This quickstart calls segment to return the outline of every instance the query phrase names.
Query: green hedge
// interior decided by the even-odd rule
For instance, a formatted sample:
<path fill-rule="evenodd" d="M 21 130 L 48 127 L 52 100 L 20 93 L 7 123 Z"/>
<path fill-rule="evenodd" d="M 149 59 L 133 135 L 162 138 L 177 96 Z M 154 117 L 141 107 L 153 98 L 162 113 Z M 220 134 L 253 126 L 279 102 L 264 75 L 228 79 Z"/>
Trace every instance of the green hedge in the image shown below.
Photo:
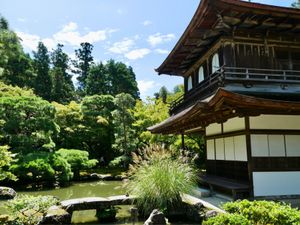
<path fill-rule="evenodd" d="M 242 201 L 230 202 L 223 205 L 224 210 L 228 212 L 227 214 L 221 214 L 217 216 L 204 221 L 203 225 L 217 225 L 221 224 L 228 225 L 235 225 L 239 224 L 246 225 L 250 224 L 253 225 L 296 225 L 300 224 L 300 212 L 297 208 L 292 208 L 288 205 L 283 203 L 278 203 L 271 201 L 252 201 L 244 200 Z"/>

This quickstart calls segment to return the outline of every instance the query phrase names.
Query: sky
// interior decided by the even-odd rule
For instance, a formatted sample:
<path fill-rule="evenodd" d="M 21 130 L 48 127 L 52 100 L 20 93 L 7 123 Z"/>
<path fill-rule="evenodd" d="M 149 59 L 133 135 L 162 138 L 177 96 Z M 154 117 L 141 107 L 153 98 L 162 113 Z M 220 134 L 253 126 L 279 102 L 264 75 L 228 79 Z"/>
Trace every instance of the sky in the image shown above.
<path fill-rule="evenodd" d="M 88 42 L 94 45 L 93 56 L 95 60 L 104 62 L 110 59 L 115 59 L 133 67 L 136 76 L 142 99 L 153 95 L 162 86 L 166 86 L 168 90 L 172 91 L 174 86 L 184 82 L 181 77 L 162 75 L 158 76 L 154 69 L 160 66 L 181 36 L 195 12 L 200 1 L 196 0 L 25 0 L 0 0 L 0 14 L 8 20 L 11 28 L 16 32 L 22 40 L 22 44 L 26 52 L 31 53 L 35 50 L 38 42 L 43 41 L 50 51 L 59 43 L 64 44 L 64 51 L 73 59 L 75 55 L 74 50 L 79 48 L 80 42 Z M 295 0 L 254 0 L 251 2 L 257 2 L 274 5 L 289 6 Z"/>

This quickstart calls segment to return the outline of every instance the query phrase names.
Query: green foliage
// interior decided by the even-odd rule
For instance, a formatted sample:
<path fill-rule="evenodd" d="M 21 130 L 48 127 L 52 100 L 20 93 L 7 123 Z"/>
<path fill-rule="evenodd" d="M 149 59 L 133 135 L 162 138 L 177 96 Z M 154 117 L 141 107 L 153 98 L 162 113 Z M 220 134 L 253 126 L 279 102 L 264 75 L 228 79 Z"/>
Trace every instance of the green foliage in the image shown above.
<path fill-rule="evenodd" d="M 45 181 L 50 183 L 56 180 L 61 182 L 65 182 L 70 181 L 73 176 L 71 169 L 71 165 L 67 161 L 67 160 L 56 153 L 41 152 L 37 153 L 30 153 L 24 156 L 20 157 L 18 161 L 10 167 L 10 170 L 19 177 L 22 181 L 28 181 L 32 182 L 39 181 Z"/>
<path fill-rule="evenodd" d="M 113 118 L 114 130 L 115 140 L 114 147 L 117 151 L 126 155 L 130 155 L 130 152 L 134 150 L 136 146 L 135 133 L 132 127 L 132 124 L 134 120 L 131 110 L 132 110 L 135 104 L 135 100 L 128 94 L 122 93 L 115 96 L 114 103 L 116 108 L 112 113 Z"/>
<path fill-rule="evenodd" d="M 137 206 L 142 209 L 145 214 L 150 213 L 153 209 L 157 208 L 161 210 L 169 210 L 180 205 L 181 201 L 180 193 L 189 193 L 196 185 L 196 171 L 188 164 L 184 163 L 178 159 L 173 157 L 167 150 L 157 147 L 158 148 L 153 155 L 146 157 L 147 160 L 140 160 L 140 157 L 134 157 L 135 165 L 131 165 L 131 171 L 134 171 L 128 186 L 129 193 L 137 197 Z M 151 152 L 151 146 L 150 149 L 141 152 Z"/>
<path fill-rule="evenodd" d="M 236 214 L 219 214 L 218 216 L 210 218 L 209 220 L 205 221 L 203 221 L 202 225 L 252 225 L 245 217 L 239 214 L 235 213 Z"/>
<path fill-rule="evenodd" d="M 86 91 L 89 95 L 100 94 L 109 94 L 115 96 L 121 93 L 126 93 L 130 94 L 133 98 L 137 99 L 139 97 L 139 93 L 136 80 L 135 74 L 133 71 L 132 67 L 127 67 L 124 63 L 120 62 L 116 62 L 113 60 L 109 60 L 106 65 L 99 64 L 91 68 L 86 80 L 87 85 L 86 87 Z"/>
<path fill-rule="evenodd" d="M 73 63 L 75 68 L 76 68 L 74 72 L 77 74 L 78 74 L 77 80 L 79 81 L 79 86 L 80 90 L 85 90 L 86 84 L 86 80 L 88 75 L 89 69 L 92 63 L 93 63 L 93 59 L 92 55 L 93 45 L 89 43 L 85 42 L 86 43 L 81 43 L 81 48 L 76 50 L 75 51 L 75 55 L 77 59 Z"/>
<path fill-rule="evenodd" d="M 50 182 L 55 180 L 55 170 L 51 167 L 50 162 L 50 153 L 42 152 L 38 152 L 40 153 L 30 153 L 19 158 L 19 159 L 16 163 L 11 166 L 10 170 L 19 177 L 19 179 L 23 180 L 32 181 L 48 181 Z"/>
<path fill-rule="evenodd" d="M 89 72 L 88 76 L 86 80 L 86 86 L 85 90 L 87 95 L 103 95 L 109 93 L 110 86 L 109 79 L 109 75 L 106 70 L 105 66 L 101 63 L 93 65 L 92 65 L 89 70 Z"/>
<path fill-rule="evenodd" d="M 3 97 L 18 97 L 22 96 L 33 97 L 35 96 L 32 90 L 30 89 L 26 89 L 15 86 L 9 85 L 7 85 L 2 82 L 0 82 L 0 98 Z"/>
<path fill-rule="evenodd" d="M 9 153 L 8 148 L 9 150 L 8 146 L 0 146 L 0 181 L 6 179 L 16 180 L 16 176 L 14 175 L 10 172 L 8 170 L 10 166 L 14 159 L 13 160 L 14 156 L 10 151 Z"/>
<path fill-rule="evenodd" d="M 159 92 L 159 96 L 162 100 L 164 104 L 165 103 L 167 102 L 168 91 L 166 87 L 164 86 L 160 88 Z"/>
<path fill-rule="evenodd" d="M 4 82 L 8 84 L 15 85 L 22 87 L 26 86 L 29 87 L 33 87 L 33 82 L 35 75 L 33 72 L 32 61 L 29 55 L 25 54 L 20 43 L 20 40 L 14 32 L 9 30 L 7 22 L 2 17 L 1 21 L 1 25 L 3 29 L 0 29 L 0 56 L 1 54 L 0 63 L 0 79 Z"/>
<path fill-rule="evenodd" d="M 58 181 L 63 183 L 66 182 L 70 181 L 73 177 L 73 174 L 71 166 L 68 162 L 67 159 L 63 158 L 60 154 L 56 153 L 55 153 L 53 154 L 52 154 L 50 159 L 50 163 L 53 169 L 55 170 L 57 179 Z"/>
<path fill-rule="evenodd" d="M 137 101 L 135 106 L 133 110 L 133 114 L 135 119 L 133 125 L 137 135 L 138 139 L 138 147 L 142 147 L 148 145 L 148 144 L 159 143 L 163 144 L 170 145 L 176 140 L 176 135 L 165 135 L 151 134 L 151 132 L 146 129 L 151 126 L 152 126 L 161 122 L 169 117 L 168 106 L 160 99 L 157 100 L 152 98 L 148 98 L 145 102 L 141 101 Z"/>
<path fill-rule="evenodd" d="M 87 151 L 83 151 L 75 149 L 61 149 L 56 152 L 56 154 L 57 154 L 66 160 L 70 165 L 75 177 L 78 178 L 79 176 L 80 171 L 84 169 L 88 169 L 94 167 L 99 162 L 95 159 L 89 159 L 89 154 Z"/>
<path fill-rule="evenodd" d="M 59 125 L 60 129 L 59 135 L 55 138 L 55 142 L 58 148 L 77 148 L 89 151 L 89 147 L 86 142 L 88 140 L 87 134 L 88 126 L 86 122 L 83 118 L 83 114 L 81 110 L 81 105 L 73 101 L 71 101 L 68 105 L 64 105 L 54 102 L 52 104 L 56 109 L 56 113 L 55 122 Z"/>
<path fill-rule="evenodd" d="M 48 102 L 37 97 L 32 96 L 15 96 L 13 97 L 0 97 L 0 120 L 4 120 L 4 125 L 0 128 L 0 132 L 4 135 L 1 141 L 2 144 L 6 144 L 10 146 L 12 151 L 16 153 L 28 153 L 34 151 L 49 151 L 55 147 L 55 143 L 52 141 L 52 137 L 58 133 L 58 127 L 54 122 L 55 112 L 55 108 Z"/>
<path fill-rule="evenodd" d="M 278 203 L 271 201 L 253 201 L 253 202 L 246 200 L 241 201 L 230 202 L 223 205 L 223 207 L 228 213 L 232 215 L 226 217 L 232 217 L 238 214 L 245 218 L 242 220 L 248 221 L 248 223 L 243 223 L 254 225 L 283 225 L 300 224 L 300 212 L 297 208 L 292 208 L 288 205 L 283 203 Z M 216 221 L 224 222 L 220 224 L 239 224 L 237 223 L 224 223 L 228 219 L 224 216 L 218 215 L 217 218 L 212 218 L 203 224 L 207 225 L 216 224 L 212 222 Z"/>
<path fill-rule="evenodd" d="M 47 211 L 49 207 L 58 204 L 58 200 L 52 196 L 38 196 L 34 197 L 29 195 L 17 195 L 13 200 L 9 200 L 6 206 L 10 212 L 13 216 L 14 221 L 16 224 L 25 225 L 36 225 L 41 220 L 43 216 Z"/>
<path fill-rule="evenodd" d="M 44 99 L 49 101 L 51 100 L 52 84 L 52 79 L 50 73 L 50 59 L 49 55 L 48 50 L 45 45 L 41 42 L 38 43 L 37 51 L 33 52 L 34 60 L 34 68 L 37 75 L 35 81 L 34 87 L 35 91 L 36 94 L 40 96 Z"/>
<path fill-rule="evenodd" d="M 111 161 L 109 163 L 109 167 L 112 168 L 116 168 L 125 167 L 129 164 L 131 159 L 130 158 L 129 156 L 123 155 L 121 156 L 119 156 L 115 158 Z"/>
<path fill-rule="evenodd" d="M 58 44 L 56 49 L 52 52 L 51 57 L 51 61 L 53 65 L 53 67 L 51 71 L 51 74 L 53 81 L 52 100 L 61 103 L 67 103 L 74 99 L 75 97 L 75 89 L 72 80 L 72 76 L 68 73 L 69 65 L 69 59 L 68 54 L 64 53 L 62 49 L 63 45 L 59 44 Z"/>
<path fill-rule="evenodd" d="M 113 158 L 112 145 L 114 141 L 114 133 L 112 121 L 112 112 L 114 109 L 114 98 L 109 95 L 95 95 L 93 96 L 89 96 L 84 98 L 81 103 L 81 110 L 83 117 L 84 125 L 86 128 L 84 136 L 86 145 L 88 146 L 88 150 L 92 158 L 101 159 L 99 158 L 104 157 L 107 162 L 112 158 Z"/>

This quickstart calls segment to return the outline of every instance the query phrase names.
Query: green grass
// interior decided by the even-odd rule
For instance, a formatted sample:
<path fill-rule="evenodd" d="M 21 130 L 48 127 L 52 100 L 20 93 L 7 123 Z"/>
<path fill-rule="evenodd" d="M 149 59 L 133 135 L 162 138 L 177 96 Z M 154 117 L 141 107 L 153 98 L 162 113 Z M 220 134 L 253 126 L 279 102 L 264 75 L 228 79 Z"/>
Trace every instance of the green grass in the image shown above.
<path fill-rule="evenodd" d="M 184 163 L 178 159 L 175 159 L 167 156 L 165 151 L 163 151 L 163 157 L 156 153 L 152 158 L 148 158 L 148 160 L 143 162 L 139 165 L 135 166 L 134 173 L 131 178 L 131 180 L 127 188 L 130 194 L 137 196 L 137 201 L 136 203 L 139 209 L 145 214 L 149 213 L 155 208 L 166 211 L 181 204 L 181 200 L 180 193 L 188 193 L 197 185 L 196 172 L 189 164 Z"/>

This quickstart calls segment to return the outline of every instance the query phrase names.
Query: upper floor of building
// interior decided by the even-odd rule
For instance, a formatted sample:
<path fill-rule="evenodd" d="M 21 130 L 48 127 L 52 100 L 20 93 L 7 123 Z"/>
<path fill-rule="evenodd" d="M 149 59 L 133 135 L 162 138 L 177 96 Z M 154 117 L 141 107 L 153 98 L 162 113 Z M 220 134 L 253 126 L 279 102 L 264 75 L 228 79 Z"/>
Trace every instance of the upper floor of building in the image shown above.
<path fill-rule="evenodd" d="M 173 103 L 170 110 L 171 114 L 176 114 L 196 102 L 210 97 L 220 87 L 230 91 L 248 95 L 284 100 L 300 100 L 300 10 L 289 8 L 271 6 L 235 0 L 202 0 L 191 22 L 173 50 L 157 71 L 161 74 L 167 74 L 180 76 L 184 78 L 185 94 Z"/>

